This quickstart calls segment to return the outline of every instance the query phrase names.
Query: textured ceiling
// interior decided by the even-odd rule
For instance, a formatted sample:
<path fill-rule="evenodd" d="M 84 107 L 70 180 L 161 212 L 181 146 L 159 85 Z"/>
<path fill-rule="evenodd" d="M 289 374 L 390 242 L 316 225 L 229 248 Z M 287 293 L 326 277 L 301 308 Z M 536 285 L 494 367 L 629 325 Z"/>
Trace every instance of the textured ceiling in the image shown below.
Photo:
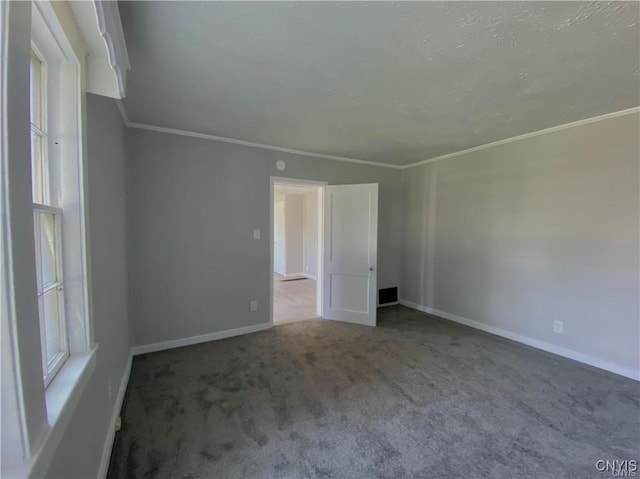
<path fill-rule="evenodd" d="M 119 4 L 132 65 L 124 103 L 131 121 L 331 155 L 403 165 L 538 130 L 640 105 L 639 66 L 639 2 L 518 2 L 332 3 L 262 2 L 123 2 Z"/>

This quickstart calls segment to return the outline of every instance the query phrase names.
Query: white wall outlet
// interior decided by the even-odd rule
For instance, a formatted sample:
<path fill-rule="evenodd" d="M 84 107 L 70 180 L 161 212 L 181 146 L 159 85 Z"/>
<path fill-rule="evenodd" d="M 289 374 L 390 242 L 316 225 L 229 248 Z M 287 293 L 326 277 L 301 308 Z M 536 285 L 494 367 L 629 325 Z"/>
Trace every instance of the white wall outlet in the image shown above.
<path fill-rule="evenodd" d="M 261 237 L 261 231 L 259 229 L 255 229 L 253 233 L 253 236 L 254 240 L 259 240 Z"/>
<path fill-rule="evenodd" d="M 305 270 L 307 272 L 309 272 L 309 267 L 310 266 L 306 265 Z"/>
<path fill-rule="evenodd" d="M 120 430 L 122 426 L 122 421 L 121 416 L 118 416 L 116 419 L 115 426 L 115 430 L 116 432 L 120 431 Z"/>
<path fill-rule="evenodd" d="M 553 331 L 556 333 L 563 333 L 563 321 L 555 320 L 553 322 Z"/>
<path fill-rule="evenodd" d="M 253 300 L 250 304 L 250 310 L 253 312 L 257 311 L 257 301 Z"/>

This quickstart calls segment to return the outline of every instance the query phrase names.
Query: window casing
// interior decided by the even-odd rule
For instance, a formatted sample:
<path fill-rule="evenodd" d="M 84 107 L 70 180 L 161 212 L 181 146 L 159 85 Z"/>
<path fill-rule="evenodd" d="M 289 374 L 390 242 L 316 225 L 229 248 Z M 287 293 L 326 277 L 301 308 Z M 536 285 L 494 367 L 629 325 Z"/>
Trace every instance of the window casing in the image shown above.
<path fill-rule="evenodd" d="M 50 2 L 34 2 L 32 6 L 31 65 L 31 159 L 37 290 L 43 376 L 48 393 L 56 383 L 55 378 L 74 357 L 89 353 L 94 347 L 91 320 L 90 278 L 87 251 L 85 192 L 86 171 L 83 130 L 84 115 L 83 72 L 82 57 L 67 39 Z"/>
<path fill-rule="evenodd" d="M 63 261 L 62 256 L 62 230 L 63 212 L 61 208 L 53 204 L 53 199 L 60 195 L 51 195 L 53 174 L 51 160 L 48 154 L 49 150 L 48 124 L 56 118 L 49 114 L 50 109 L 47 100 L 47 65 L 34 46 L 31 53 L 30 66 L 31 155 L 32 187 L 36 263 L 37 273 L 37 291 L 41 344 L 43 376 L 45 387 L 49 385 L 70 354 L 66 319 L 65 314 Z"/>
<path fill-rule="evenodd" d="M 87 231 L 89 212 L 85 206 L 87 175 L 87 163 L 84 127 L 86 123 L 85 100 L 88 53 L 95 53 L 93 65 L 108 66 L 105 59 L 95 59 L 103 49 L 87 50 L 87 34 L 100 41 L 102 34 L 94 19 L 98 4 L 86 6 L 75 3 L 40 0 L 31 2 L 0 2 L 0 123 L 3 134 L 0 138 L 0 182 L 1 202 L 0 241 L 3 254 L 0 260 L 1 348 L 2 390 L 0 475 L 10 477 L 43 477 L 95 369 L 98 347 L 93 338 L 90 261 Z M 46 321 L 39 325 L 39 309 L 51 311 L 49 324 L 63 325 L 66 335 L 54 327 L 47 346 Z M 117 18 L 117 7 L 110 2 L 108 11 Z M 29 20 L 33 57 L 28 48 Z M 97 82 L 99 92 L 108 87 Z M 33 73 L 30 86 L 29 62 Z M 27 196 L 31 187 L 35 197 Z M 42 352 L 37 350 L 42 338 Z M 25 126 L 30 115 L 31 126 Z"/>

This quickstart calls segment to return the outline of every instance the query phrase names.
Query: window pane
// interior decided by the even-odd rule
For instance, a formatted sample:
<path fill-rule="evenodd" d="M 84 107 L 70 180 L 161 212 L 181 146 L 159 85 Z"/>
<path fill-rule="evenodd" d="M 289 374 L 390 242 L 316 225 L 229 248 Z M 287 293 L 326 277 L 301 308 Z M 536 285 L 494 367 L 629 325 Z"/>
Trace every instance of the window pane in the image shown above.
<path fill-rule="evenodd" d="M 42 138 L 33 132 L 31 134 L 31 161 L 33 202 L 36 203 L 44 204 L 45 197 L 44 192 L 44 167 L 42 145 Z"/>
<path fill-rule="evenodd" d="M 50 364 L 53 359 L 63 350 L 60 333 L 61 329 L 60 319 L 59 294 L 57 288 L 48 292 L 41 297 L 43 304 L 42 310 L 44 315 L 45 350 L 42 355 L 46 358 L 46 363 Z"/>
<path fill-rule="evenodd" d="M 57 278 L 56 263 L 56 239 L 55 218 L 54 214 L 39 212 L 40 223 L 40 227 L 39 249 L 40 259 L 40 277 L 43 288 L 52 283 L 56 282 L 60 278 Z"/>
<path fill-rule="evenodd" d="M 39 128 L 42 128 L 41 113 L 41 107 L 42 73 L 41 62 L 32 52 L 31 56 L 30 73 L 30 86 L 31 122 Z"/>

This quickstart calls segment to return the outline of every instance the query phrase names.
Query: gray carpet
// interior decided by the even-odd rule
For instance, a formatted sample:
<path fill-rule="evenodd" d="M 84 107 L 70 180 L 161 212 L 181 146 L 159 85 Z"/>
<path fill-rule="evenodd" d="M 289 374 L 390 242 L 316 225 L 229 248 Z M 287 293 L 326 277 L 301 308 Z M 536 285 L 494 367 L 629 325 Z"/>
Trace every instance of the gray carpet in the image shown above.
<path fill-rule="evenodd" d="M 265 332 L 135 357 L 123 411 L 123 429 L 117 433 L 108 478 L 401 478 L 486 477 L 593 478 L 612 477 L 594 468 L 598 459 L 639 459 L 640 431 L 639 383 L 399 306 L 380 309 L 378 329 L 318 320 L 283 325 Z"/>

